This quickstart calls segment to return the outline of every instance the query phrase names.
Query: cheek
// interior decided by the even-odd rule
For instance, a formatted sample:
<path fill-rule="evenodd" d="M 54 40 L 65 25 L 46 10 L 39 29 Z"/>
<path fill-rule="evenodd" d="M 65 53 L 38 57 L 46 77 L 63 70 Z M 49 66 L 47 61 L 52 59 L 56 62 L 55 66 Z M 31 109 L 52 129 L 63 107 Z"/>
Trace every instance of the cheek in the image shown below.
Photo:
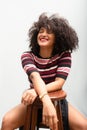
<path fill-rule="evenodd" d="M 37 35 L 37 43 L 39 40 L 39 35 Z"/>
<path fill-rule="evenodd" d="M 55 37 L 52 37 L 51 40 L 51 41 L 54 45 L 55 41 Z"/>

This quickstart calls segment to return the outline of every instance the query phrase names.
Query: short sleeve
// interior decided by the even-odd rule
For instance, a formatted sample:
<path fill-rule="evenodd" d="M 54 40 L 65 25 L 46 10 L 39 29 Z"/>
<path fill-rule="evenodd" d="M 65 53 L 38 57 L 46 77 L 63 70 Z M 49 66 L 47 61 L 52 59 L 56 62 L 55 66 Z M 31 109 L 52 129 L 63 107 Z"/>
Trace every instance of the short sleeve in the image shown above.
<path fill-rule="evenodd" d="M 24 52 L 21 56 L 21 63 L 24 70 L 27 74 L 29 77 L 31 73 L 35 71 L 38 72 L 38 71 L 35 65 L 33 56 L 31 52 Z"/>
<path fill-rule="evenodd" d="M 58 62 L 57 75 L 55 76 L 62 78 L 66 80 L 67 77 L 70 71 L 71 67 L 71 53 L 70 52 L 67 52 L 63 53 L 60 57 Z"/>

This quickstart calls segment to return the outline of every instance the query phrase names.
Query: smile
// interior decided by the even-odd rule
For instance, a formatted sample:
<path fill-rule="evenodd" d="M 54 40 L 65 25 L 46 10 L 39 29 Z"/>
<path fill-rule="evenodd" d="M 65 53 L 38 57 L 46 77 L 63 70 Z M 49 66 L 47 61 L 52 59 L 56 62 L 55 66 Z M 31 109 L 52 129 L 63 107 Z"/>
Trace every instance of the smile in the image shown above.
<path fill-rule="evenodd" d="M 41 39 L 39 40 L 43 42 L 48 41 L 48 37 L 42 37 L 38 39 Z"/>

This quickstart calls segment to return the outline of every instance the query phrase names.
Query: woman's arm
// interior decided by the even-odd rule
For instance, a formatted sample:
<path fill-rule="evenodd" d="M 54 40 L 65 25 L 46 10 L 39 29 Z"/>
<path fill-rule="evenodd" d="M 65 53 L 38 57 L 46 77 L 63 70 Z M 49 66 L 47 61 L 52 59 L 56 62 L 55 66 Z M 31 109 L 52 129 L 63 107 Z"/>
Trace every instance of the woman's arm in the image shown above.
<path fill-rule="evenodd" d="M 46 86 L 47 92 L 50 92 L 62 89 L 63 85 L 65 82 L 66 81 L 62 78 L 56 78 L 54 82 L 48 83 Z"/>
<path fill-rule="evenodd" d="M 33 72 L 30 74 L 30 78 L 33 84 L 34 88 L 36 92 L 39 96 L 43 93 L 47 93 L 47 91 L 46 86 L 44 82 L 40 76 L 41 75 L 37 72 Z"/>
<path fill-rule="evenodd" d="M 31 104 L 32 104 L 37 96 L 38 95 L 42 95 L 42 97 L 44 93 L 46 96 L 48 91 L 49 92 L 56 91 L 62 89 L 63 85 L 65 81 L 64 79 L 60 78 L 56 78 L 55 81 L 45 85 L 45 83 L 42 81 L 41 77 L 38 77 L 38 72 L 37 74 L 37 72 L 35 72 L 33 76 L 35 75 L 36 76 L 37 76 L 36 78 L 35 76 L 35 80 L 37 80 L 33 82 L 35 82 L 35 86 L 34 89 L 28 89 L 25 91 L 24 92 L 22 96 L 22 98 L 21 102 L 26 105 Z M 38 83 L 40 87 L 41 85 L 42 87 L 44 85 L 46 90 L 45 90 L 41 87 L 39 89 L 42 89 L 40 90 L 39 91 L 39 93 L 43 93 L 42 94 L 38 94 L 38 91 L 37 93 L 38 90 L 37 89 L 39 88 L 37 87 L 35 91 L 35 88 L 37 83 L 36 82 L 37 81 L 41 81 L 39 82 Z M 37 77 L 39 79 L 36 79 Z M 42 84 L 42 82 L 43 82 L 43 85 Z"/>
<path fill-rule="evenodd" d="M 43 119 L 42 120 L 44 124 L 48 125 L 51 129 L 53 129 L 57 130 L 58 125 L 57 127 L 58 120 L 56 111 L 54 106 L 49 96 L 48 97 L 46 86 L 44 82 L 41 78 L 39 73 L 37 72 L 32 72 L 30 76 L 30 78 L 34 86 L 34 88 L 36 92 L 39 96 L 39 98 L 42 94 L 41 100 L 43 104 L 43 115 L 42 113 L 43 117 L 42 115 Z"/>
<path fill-rule="evenodd" d="M 41 78 L 39 73 L 35 72 L 33 72 L 30 76 L 31 81 L 32 80 L 34 88 L 36 92 L 39 96 L 43 94 L 44 93 L 45 93 L 58 90 L 62 89 L 63 85 L 65 82 L 66 81 L 62 78 L 56 78 L 55 81 L 47 84 L 45 84 Z"/>

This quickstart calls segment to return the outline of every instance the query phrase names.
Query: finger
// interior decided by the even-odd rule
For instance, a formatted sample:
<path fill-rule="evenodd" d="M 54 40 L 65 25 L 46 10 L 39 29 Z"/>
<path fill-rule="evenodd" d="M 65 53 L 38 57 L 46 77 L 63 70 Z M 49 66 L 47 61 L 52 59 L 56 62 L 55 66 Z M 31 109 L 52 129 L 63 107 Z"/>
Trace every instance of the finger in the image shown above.
<path fill-rule="evenodd" d="M 28 95 L 27 91 L 26 93 L 25 91 L 22 96 L 24 98 Z"/>
<path fill-rule="evenodd" d="M 31 97 L 29 97 L 28 102 L 30 104 L 32 104 L 33 100 L 33 98 Z"/>
<path fill-rule="evenodd" d="M 28 101 L 29 95 L 26 93 L 22 98 L 22 102 L 24 105 L 28 105 Z"/>
<path fill-rule="evenodd" d="M 23 93 L 21 102 L 23 102 L 23 101 L 26 97 L 27 96 L 27 92 Z"/>
<path fill-rule="evenodd" d="M 45 116 L 43 114 L 42 119 L 43 124 L 45 124 Z"/>
<path fill-rule="evenodd" d="M 33 97 L 31 95 L 27 95 L 25 99 L 25 101 L 28 105 L 33 103 Z"/>
<path fill-rule="evenodd" d="M 53 129 L 53 121 L 52 117 L 49 117 L 49 125 L 50 129 L 54 130 Z"/>
<path fill-rule="evenodd" d="M 56 130 L 58 129 L 58 119 L 55 117 L 53 117 L 53 129 Z"/>
<path fill-rule="evenodd" d="M 45 122 L 46 126 L 49 126 L 49 117 L 47 115 L 45 118 Z"/>

